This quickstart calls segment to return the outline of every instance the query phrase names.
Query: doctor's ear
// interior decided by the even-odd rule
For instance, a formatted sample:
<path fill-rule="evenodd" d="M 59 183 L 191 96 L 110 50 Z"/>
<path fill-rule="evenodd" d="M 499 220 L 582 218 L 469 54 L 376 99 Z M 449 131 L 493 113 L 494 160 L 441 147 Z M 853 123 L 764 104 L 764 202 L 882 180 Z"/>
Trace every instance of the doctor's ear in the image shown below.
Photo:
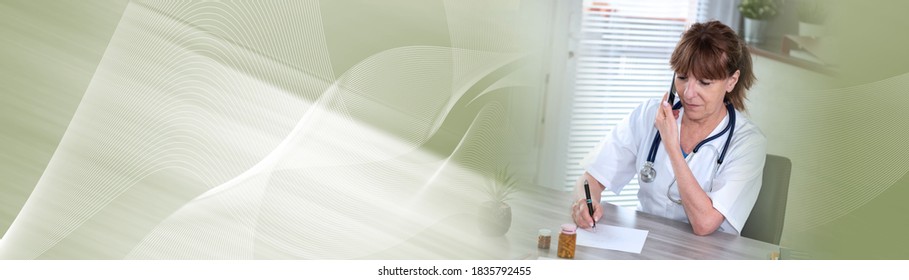
<path fill-rule="evenodd" d="M 736 70 L 727 80 L 727 83 L 726 92 L 731 92 L 735 87 L 737 83 L 740 76 L 740 70 Z"/>

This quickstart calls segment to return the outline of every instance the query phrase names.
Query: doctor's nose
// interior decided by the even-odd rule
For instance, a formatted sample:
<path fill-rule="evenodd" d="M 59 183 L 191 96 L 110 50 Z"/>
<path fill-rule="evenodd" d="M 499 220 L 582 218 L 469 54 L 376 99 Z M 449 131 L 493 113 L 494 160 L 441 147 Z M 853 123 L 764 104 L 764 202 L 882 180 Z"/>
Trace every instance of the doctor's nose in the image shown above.
<path fill-rule="evenodd" d="M 692 95 L 696 94 L 695 86 L 697 81 L 694 79 L 690 78 L 685 81 L 684 82 L 681 93 L 684 96 L 689 97 L 693 97 Z"/>

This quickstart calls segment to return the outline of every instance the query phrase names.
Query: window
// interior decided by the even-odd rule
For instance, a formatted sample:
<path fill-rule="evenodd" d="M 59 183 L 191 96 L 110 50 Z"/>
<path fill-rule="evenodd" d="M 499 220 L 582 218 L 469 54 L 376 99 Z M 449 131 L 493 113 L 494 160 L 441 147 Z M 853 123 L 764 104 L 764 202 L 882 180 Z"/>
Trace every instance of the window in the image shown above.
<path fill-rule="evenodd" d="M 705 20 L 707 0 L 678 1 L 674 0 L 644 1 L 629 0 L 601 1 L 584 0 L 581 24 L 579 48 L 575 72 L 574 95 L 571 104 L 567 154 L 567 164 L 564 181 L 566 187 L 573 188 L 575 181 L 584 171 L 579 164 L 594 148 L 613 127 L 642 102 L 650 98 L 660 98 L 667 91 L 672 75 L 669 64 L 669 58 L 683 31 L 694 22 Z M 637 179 L 633 179 L 618 196 L 603 195 L 604 200 L 620 206 L 637 207 Z"/>

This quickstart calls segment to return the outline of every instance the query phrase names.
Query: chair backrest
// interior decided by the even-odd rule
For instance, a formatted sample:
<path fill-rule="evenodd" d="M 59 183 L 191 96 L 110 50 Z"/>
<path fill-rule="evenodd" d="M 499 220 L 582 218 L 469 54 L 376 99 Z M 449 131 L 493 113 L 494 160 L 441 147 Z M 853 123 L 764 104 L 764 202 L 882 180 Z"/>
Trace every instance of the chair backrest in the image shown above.
<path fill-rule="evenodd" d="M 785 157 L 767 154 L 762 179 L 762 186 L 760 190 L 759 195 L 750 215 L 743 228 L 741 235 L 747 237 L 779 245 L 783 227 L 791 172 L 791 161 Z"/>

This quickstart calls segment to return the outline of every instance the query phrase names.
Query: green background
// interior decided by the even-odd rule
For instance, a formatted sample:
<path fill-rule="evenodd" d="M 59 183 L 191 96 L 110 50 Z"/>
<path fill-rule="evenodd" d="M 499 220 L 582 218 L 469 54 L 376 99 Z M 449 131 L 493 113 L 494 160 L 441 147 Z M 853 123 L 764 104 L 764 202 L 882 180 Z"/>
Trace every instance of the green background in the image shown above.
<path fill-rule="evenodd" d="M 833 9 L 826 25 L 832 35 L 827 43 L 829 54 L 835 58 L 835 74 L 827 84 L 817 86 L 818 90 L 802 92 L 805 97 L 796 104 L 781 104 L 799 109 L 792 121 L 802 124 L 783 127 L 802 127 L 786 131 L 793 146 L 807 154 L 806 161 L 792 163 L 805 165 L 807 185 L 791 186 L 790 199 L 794 196 L 801 199 L 789 201 L 786 226 L 783 239 L 784 257 L 788 249 L 792 258 L 843 259 L 909 259 L 909 221 L 904 216 L 909 207 L 904 198 L 909 198 L 909 154 L 905 145 L 909 130 L 909 112 L 905 106 L 909 100 L 906 90 L 909 80 L 909 57 L 905 54 L 909 46 L 909 38 L 900 33 L 909 26 L 909 21 L 903 13 L 909 6 L 902 1 L 825 1 Z"/>
<path fill-rule="evenodd" d="M 0 257 L 17 259 L 203 259 L 502 258 L 498 250 L 476 234 L 477 206 L 489 199 L 483 187 L 494 184 L 495 172 L 507 169 L 529 183 L 532 142 L 540 107 L 541 7 L 537 1 L 303 1 L 286 3 L 236 2 L 144 2 L 56 4 L 20 1 L 4 3 L 4 62 L 4 107 L 4 174 L 12 178 L 3 182 L 3 236 Z"/>
<path fill-rule="evenodd" d="M 119 21 L 128 1 L 1 1 L 0 5 L 3 15 L 0 19 L 0 49 L 2 95 L 4 100 L 0 104 L 0 126 L 3 132 L 0 138 L 0 177 L 4 179 L 0 189 L 0 232 L 5 232 L 22 207 L 46 167 L 81 100 L 96 68 Z"/>

